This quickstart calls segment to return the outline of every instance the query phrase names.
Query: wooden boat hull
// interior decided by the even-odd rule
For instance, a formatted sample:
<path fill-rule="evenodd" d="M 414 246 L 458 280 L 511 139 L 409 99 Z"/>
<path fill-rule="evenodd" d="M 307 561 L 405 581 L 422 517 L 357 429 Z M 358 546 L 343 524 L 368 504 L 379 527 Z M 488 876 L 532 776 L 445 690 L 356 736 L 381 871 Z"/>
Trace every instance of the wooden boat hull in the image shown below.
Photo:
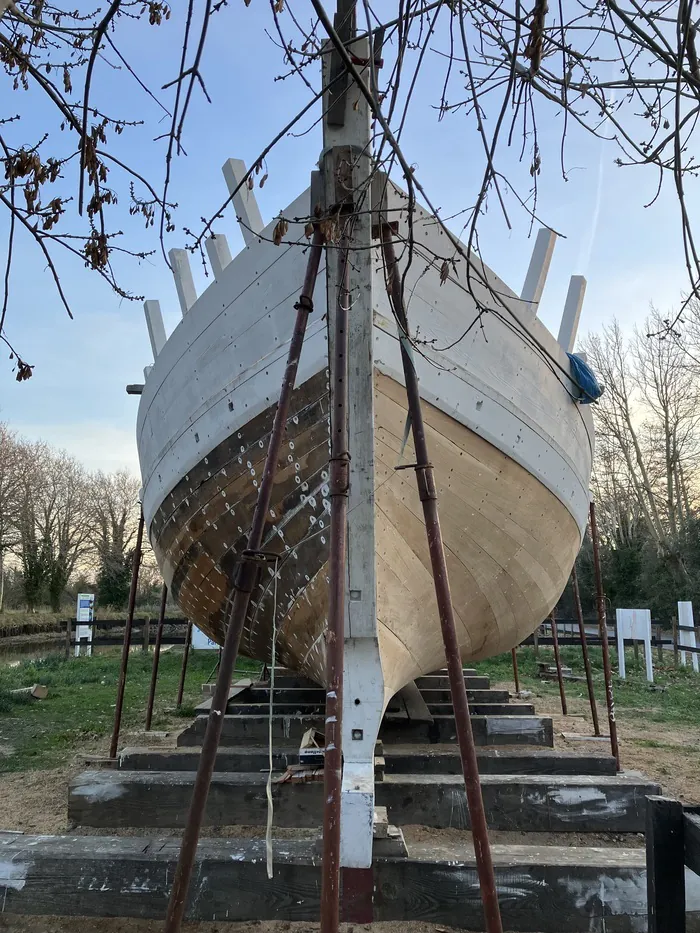
<path fill-rule="evenodd" d="M 416 207 L 413 223 L 415 251 L 405 279 L 410 319 L 423 341 L 416 360 L 437 484 L 459 640 L 465 662 L 508 650 L 530 634 L 553 608 L 565 586 L 586 525 L 593 438 L 591 413 L 577 403 L 566 355 L 537 318 L 497 276 L 482 266 L 482 284 L 467 288 L 456 272 L 445 277 L 435 263 L 447 244 L 434 221 Z M 138 444 L 144 482 L 143 505 L 150 539 L 166 582 L 186 614 L 216 641 L 223 641 L 238 557 L 246 543 L 294 317 L 291 309 L 305 273 L 303 247 L 274 245 L 263 237 L 236 257 L 187 313 L 158 356 L 144 388 L 139 410 Z M 282 451 L 263 548 L 266 553 L 241 644 L 243 654 L 269 661 L 274 636 L 278 662 L 324 681 L 329 526 L 328 475 L 328 356 L 325 294 L 317 287 Z M 402 451 L 406 420 L 406 399 L 395 323 L 387 302 L 379 253 L 373 256 L 375 401 L 374 422 L 374 495 L 377 632 L 384 701 L 417 676 L 442 665 L 443 653 L 421 509 L 413 471 L 394 468 L 415 461 L 410 441 Z M 302 217 L 309 212 L 308 191 L 284 211 L 287 218 Z M 304 241 L 303 224 L 290 222 L 289 239 Z"/>
<path fill-rule="evenodd" d="M 580 543 L 579 529 L 571 515 L 553 494 L 519 464 L 430 404 L 425 404 L 425 417 L 436 474 L 452 591 L 464 661 L 491 656 L 516 646 L 547 615 L 563 590 Z M 264 543 L 265 552 L 280 556 L 263 563 L 240 648 L 249 657 L 270 661 L 273 631 L 277 633 L 277 660 L 323 683 L 325 662 L 324 628 L 327 608 L 328 510 L 328 397 L 325 370 L 295 390 Z M 151 540 L 159 563 L 181 608 L 215 641 L 223 642 L 237 556 L 245 545 L 274 411 L 273 405 L 203 458 L 165 499 L 151 523 Z M 375 444 L 376 448 L 375 491 L 378 632 L 387 699 L 413 678 L 442 666 L 443 652 L 423 519 L 412 470 L 396 471 L 399 462 L 413 463 L 412 444 L 402 445 L 406 416 L 405 390 L 394 379 L 376 374 Z"/>

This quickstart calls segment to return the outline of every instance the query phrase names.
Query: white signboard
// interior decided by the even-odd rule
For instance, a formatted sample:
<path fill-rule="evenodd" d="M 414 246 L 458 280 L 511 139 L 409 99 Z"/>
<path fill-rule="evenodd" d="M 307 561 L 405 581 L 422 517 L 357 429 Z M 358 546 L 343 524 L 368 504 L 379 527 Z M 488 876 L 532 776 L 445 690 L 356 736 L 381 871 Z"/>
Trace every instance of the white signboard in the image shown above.
<path fill-rule="evenodd" d="M 694 623 L 692 602 L 688 601 L 680 601 L 677 603 L 678 613 L 678 621 L 679 645 L 694 648 L 697 647 L 694 627 Z M 699 667 L 698 655 L 694 652 L 690 652 L 680 651 L 680 661 L 685 666 L 687 653 L 691 655 L 693 668 L 697 674 Z"/>
<path fill-rule="evenodd" d="M 193 649 L 198 650 L 217 650 L 221 647 L 217 643 L 212 640 L 203 632 L 195 626 L 193 624 L 192 633 L 192 639 L 191 644 Z"/>
<path fill-rule="evenodd" d="M 94 621 L 94 594 L 81 593 L 83 594 L 78 594 L 76 608 L 75 651 L 74 653 L 77 658 L 80 654 L 80 642 L 87 640 L 86 652 L 89 657 L 92 652 L 93 628 L 91 623 Z"/>
<path fill-rule="evenodd" d="M 646 672 L 647 680 L 653 683 L 653 670 L 651 644 L 651 611 L 647 609 L 616 609 L 616 620 L 619 673 L 620 678 L 625 679 L 626 675 L 624 644 L 624 639 L 644 642 Z"/>

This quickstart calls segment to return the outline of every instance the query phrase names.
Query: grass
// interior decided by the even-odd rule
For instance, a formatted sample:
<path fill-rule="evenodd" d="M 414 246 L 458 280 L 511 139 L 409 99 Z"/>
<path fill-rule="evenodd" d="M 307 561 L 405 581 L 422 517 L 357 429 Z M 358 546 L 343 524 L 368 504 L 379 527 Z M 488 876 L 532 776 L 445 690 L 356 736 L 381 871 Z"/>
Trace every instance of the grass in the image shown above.
<path fill-rule="evenodd" d="M 57 654 L 44 659 L 0 667 L 0 772 L 18 772 L 38 768 L 55 767 L 72 760 L 77 750 L 111 735 L 120 662 L 120 648 L 89 657 L 65 659 Z M 137 650 L 130 655 L 122 725 L 123 732 L 143 727 L 153 656 Z M 161 655 L 152 729 L 181 728 L 182 724 L 172 709 L 175 703 L 182 662 L 182 651 L 170 650 Z M 201 685 L 211 675 L 216 659 L 212 652 L 194 652 L 190 653 L 181 716 L 193 716 L 195 705 L 202 701 Z M 45 684 L 49 689 L 48 699 L 37 701 L 11 695 L 10 690 L 36 683 Z M 258 668 L 258 664 L 241 659 L 239 669 Z"/>
<path fill-rule="evenodd" d="M 611 647 L 614 696 L 617 711 L 627 716 L 641 717 L 651 722 L 700 727 L 700 675 L 694 673 L 691 666 L 674 669 L 672 652 L 664 652 L 664 664 L 659 666 L 655 650 L 653 655 L 654 669 L 654 685 L 647 684 L 642 651 L 640 645 L 640 665 L 636 669 L 632 647 L 626 650 L 627 680 L 617 678 L 617 652 Z M 541 695 L 558 695 L 557 681 L 542 681 L 538 675 L 537 660 L 548 660 L 554 665 L 554 654 L 551 648 L 540 647 L 538 659 L 534 655 L 533 646 L 519 648 L 517 652 L 521 689 L 528 689 Z M 512 656 L 508 653 L 475 664 L 479 673 L 489 675 L 493 681 L 513 681 Z M 589 650 L 594 680 L 594 686 L 601 722 L 605 720 L 605 697 L 603 679 L 602 650 L 592 646 Z M 575 675 L 581 676 L 585 674 L 580 648 L 564 645 L 561 649 L 562 663 L 570 667 Z M 567 695 L 587 699 L 586 681 L 564 681 Z"/>

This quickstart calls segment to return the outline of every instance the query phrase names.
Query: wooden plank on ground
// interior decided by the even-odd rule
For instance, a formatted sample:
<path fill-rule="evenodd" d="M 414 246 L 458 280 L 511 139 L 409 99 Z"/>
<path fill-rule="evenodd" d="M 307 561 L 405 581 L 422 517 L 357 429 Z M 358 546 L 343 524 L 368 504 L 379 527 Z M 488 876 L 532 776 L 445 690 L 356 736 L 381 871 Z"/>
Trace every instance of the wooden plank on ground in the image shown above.
<path fill-rule="evenodd" d="M 532 832 L 643 832 L 645 823 L 645 796 L 659 792 L 659 787 L 637 775 L 621 775 L 611 777 L 542 775 L 482 775 L 482 789 L 487 820 L 492 829 Z M 183 828 L 187 816 L 195 774 L 191 772 L 101 771 L 85 771 L 70 782 L 68 818 L 77 825 L 101 828 Z M 462 776 L 458 775 L 392 775 L 375 785 L 375 805 L 387 807 L 391 825 L 417 824 L 439 828 L 468 829 L 470 824 Z M 266 774 L 230 772 L 213 774 L 204 825 L 266 825 L 267 819 Z M 275 826 L 308 828 L 322 825 L 323 782 L 297 783 L 273 783 Z"/>
<path fill-rule="evenodd" d="M 489 716 L 472 715 L 471 719 L 476 744 L 480 746 L 493 745 L 527 745 L 553 747 L 553 730 L 551 717 L 517 715 Z M 378 735 L 383 741 L 403 744 L 417 743 L 456 742 L 456 733 L 454 716 L 434 716 L 434 723 L 415 723 L 386 714 Z M 221 740 L 222 745 L 235 746 L 239 744 L 267 746 L 269 725 L 268 716 L 238 715 L 227 714 L 224 718 Z M 325 721 L 324 716 L 304 715 L 273 716 L 272 728 L 273 742 L 286 745 L 299 742 L 309 727 L 323 732 Z M 178 746 L 201 746 L 208 717 L 199 715 L 178 737 Z"/>
<path fill-rule="evenodd" d="M 0 834 L 0 888 L 3 892 L 3 909 L 11 926 L 13 915 L 116 916 L 162 921 L 180 842 L 172 838 L 17 836 Z M 493 845 L 492 852 L 505 929 L 513 931 L 538 931 L 545 933 L 599 933 L 643 928 L 646 913 L 643 851 L 636 849 Z M 274 844 L 274 877 L 267 879 L 264 840 L 226 839 L 201 839 L 190 893 L 188 920 L 317 922 L 320 896 L 320 871 L 315 841 L 276 840 Z M 431 925 L 478 929 L 483 925 L 482 906 L 471 843 L 452 842 L 447 850 L 441 845 L 414 844 L 410 858 L 378 858 L 375 862 L 375 920 L 400 923 L 415 919 Z"/>

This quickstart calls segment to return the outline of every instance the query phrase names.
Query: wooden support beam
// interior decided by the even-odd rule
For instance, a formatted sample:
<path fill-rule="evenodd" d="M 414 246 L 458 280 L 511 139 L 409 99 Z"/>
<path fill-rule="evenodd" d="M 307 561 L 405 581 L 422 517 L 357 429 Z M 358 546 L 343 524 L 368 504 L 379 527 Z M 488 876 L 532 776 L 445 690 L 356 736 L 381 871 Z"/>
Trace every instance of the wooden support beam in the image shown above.
<path fill-rule="evenodd" d="M 536 716 L 475 716 L 471 719 L 476 741 L 479 746 L 512 745 L 553 746 L 552 718 Z M 455 741 L 455 724 L 453 716 L 433 716 L 433 723 L 410 723 L 403 717 L 389 715 L 384 716 L 379 738 L 387 742 L 411 744 Z M 239 745 L 268 744 L 268 716 L 225 715 L 223 720 L 221 742 L 225 745 Z M 323 732 L 324 716 L 272 716 L 272 733 L 274 742 L 298 742 L 310 727 Z M 178 736 L 178 747 L 201 746 L 206 726 L 206 716 L 198 716 L 192 724 Z"/>
<path fill-rule="evenodd" d="M 171 249 L 168 254 L 171 266 L 177 293 L 183 317 L 187 313 L 197 300 L 197 295 L 192 274 L 188 252 L 183 249 Z"/>
<path fill-rule="evenodd" d="M 646 815 L 645 796 L 659 792 L 659 786 L 636 775 L 594 776 L 527 775 L 482 775 L 484 805 L 490 829 L 527 832 L 644 832 Z M 187 772 L 101 770 L 83 772 L 70 782 L 68 816 L 77 825 L 104 828 L 145 827 L 180 828 L 185 824 L 195 775 Z M 469 829 L 469 817 L 462 775 L 388 774 L 375 787 L 376 805 L 387 807 L 390 823 L 399 826 L 418 824 L 439 828 Z M 213 773 L 203 826 L 266 825 L 268 806 L 266 791 L 267 775 L 259 773 Z M 272 784 L 276 827 L 318 828 L 322 820 L 324 790 L 322 782 L 286 782 Z"/>
<path fill-rule="evenodd" d="M 232 260 L 232 255 L 226 238 L 224 234 L 216 233 L 207 238 L 206 243 L 207 253 L 211 264 L 215 279 L 220 279 L 224 270 Z"/>
<path fill-rule="evenodd" d="M 685 859 L 683 806 L 679 801 L 659 796 L 648 796 L 647 802 L 645 839 L 646 847 L 648 922 L 648 933 L 685 933 Z"/>
<path fill-rule="evenodd" d="M 246 183 L 233 196 L 233 206 L 240 224 L 241 232 L 246 246 L 250 246 L 256 243 L 259 235 L 264 230 L 264 225 L 254 192 Z M 230 194 L 236 190 L 247 170 L 244 162 L 239 159 L 228 159 L 221 168 Z"/>
<path fill-rule="evenodd" d="M 116 916 L 161 922 L 180 844 L 175 837 L 40 836 L 0 834 L 0 885 L 6 915 Z M 511 930 L 537 930 L 541 933 L 602 933 L 613 930 L 643 929 L 647 909 L 644 885 L 644 852 L 638 848 L 610 848 L 527 845 L 492 845 L 492 852 L 505 927 Z M 265 840 L 225 839 L 203 839 L 198 847 L 188 915 L 190 921 L 303 921 L 309 924 L 318 923 L 320 871 L 315 841 L 274 841 L 275 873 L 271 880 L 266 877 Z M 454 841 L 447 854 L 443 846 L 427 843 L 412 845 L 410 857 L 376 857 L 375 862 L 375 921 L 400 923 L 423 918 L 433 927 L 483 929 L 483 916 L 473 855 L 467 842 Z"/>
<path fill-rule="evenodd" d="M 534 314 L 536 314 L 538 305 L 546 282 L 557 237 L 556 233 L 547 228 L 541 228 L 538 233 L 533 250 L 532 255 L 520 297 L 525 302 L 529 303 Z"/>
<path fill-rule="evenodd" d="M 480 774 L 508 774 L 613 775 L 617 772 L 615 760 L 610 754 L 581 754 L 550 749 L 485 747 L 477 751 Z M 382 758 L 386 774 L 428 774 L 445 775 L 462 773 L 457 745 L 441 744 L 430 746 L 430 750 L 417 751 L 409 745 L 385 745 Z M 196 769 L 200 751 L 195 748 L 128 747 L 122 750 L 119 761 L 122 770 L 191 771 Z M 268 768 L 268 750 L 260 746 L 220 747 L 216 760 L 216 772 L 261 772 Z M 273 770 L 284 772 L 289 765 L 298 763 L 298 746 L 275 746 L 273 750 Z"/>
<path fill-rule="evenodd" d="M 144 312 L 154 360 L 156 359 L 162 350 L 167 340 L 162 314 L 159 301 L 155 300 L 146 300 L 144 303 Z"/>
<path fill-rule="evenodd" d="M 585 277 L 579 275 L 575 275 L 570 278 L 568 290 L 558 336 L 558 343 L 566 352 L 573 353 L 584 298 L 587 284 Z"/>

